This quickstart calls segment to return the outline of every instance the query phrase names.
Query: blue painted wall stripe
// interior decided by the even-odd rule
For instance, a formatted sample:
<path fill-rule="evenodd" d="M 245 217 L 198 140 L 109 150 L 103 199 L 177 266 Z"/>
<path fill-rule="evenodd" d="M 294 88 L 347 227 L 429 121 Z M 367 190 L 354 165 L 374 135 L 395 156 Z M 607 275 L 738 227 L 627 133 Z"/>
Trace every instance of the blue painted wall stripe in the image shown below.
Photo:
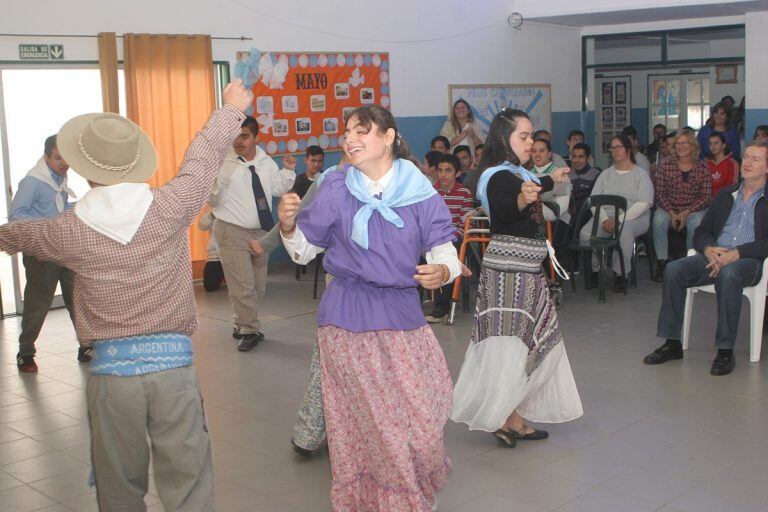
<path fill-rule="evenodd" d="M 745 140 L 749 141 L 752 140 L 756 127 L 764 124 L 768 124 L 768 109 L 747 109 L 745 112 L 745 127 L 744 132 Z"/>

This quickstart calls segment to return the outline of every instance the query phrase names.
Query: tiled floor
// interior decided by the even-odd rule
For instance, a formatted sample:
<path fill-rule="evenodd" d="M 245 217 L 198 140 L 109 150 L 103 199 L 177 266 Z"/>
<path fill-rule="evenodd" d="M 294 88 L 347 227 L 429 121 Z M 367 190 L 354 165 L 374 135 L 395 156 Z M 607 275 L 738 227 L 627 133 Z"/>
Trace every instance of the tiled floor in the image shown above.
<path fill-rule="evenodd" d="M 661 285 L 642 279 L 627 297 L 609 293 L 607 304 L 598 304 L 595 291 L 567 292 L 559 314 L 571 362 L 585 407 L 585 417 L 573 422 L 549 427 L 551 439 L 537 443 L 521 443 L 513 450 L 500 448 L 490 436 L 450 422 L 446 427 L 446 443 L 455 468 L 439 498 L 440 511 L 453 511 L 768 511 L 768 363 L 749 364 L 747 351 L 747 308 L 743 310 L 735 373 L 721 378 L 709 376 L 716 307 L 710 295 L 697 297 L 692 345 L 684 360 L 655 367 L 643 366 L 641 357 L 660 342 L 654 337 Z M 217 511 L 329 511 L 329 466 L 327 454 L 307 461 L 294 454 L 288 442 L 308 373 L 317 303 L 311 299 L 311 273 L 296 283 L 291 265 L 274 267 L 262 316 L 267 339 L 251 353 L 237 353 L 231 335 L 231 312 L 225 289 L 208 295 L 199 289 L 200 329 L 196 336 L 196 363 L 206 401 L 215 451 Z M 74 333 L 64 311 L 52 311 L 38 343 L 40 374 L 19 375 L 13 363 L 19 320 L 0 321 L 0 511 L 96 511 L 94 491 L 87 487 L 89 449 L 84 394 L 87 366 L 77 364 Z M 435 327 L 455 378 L 467 344 L 470 316 L 460 313 L 456 325 Z M 163 510 L 151 487 L 147 502 L 153 511 Z"/>

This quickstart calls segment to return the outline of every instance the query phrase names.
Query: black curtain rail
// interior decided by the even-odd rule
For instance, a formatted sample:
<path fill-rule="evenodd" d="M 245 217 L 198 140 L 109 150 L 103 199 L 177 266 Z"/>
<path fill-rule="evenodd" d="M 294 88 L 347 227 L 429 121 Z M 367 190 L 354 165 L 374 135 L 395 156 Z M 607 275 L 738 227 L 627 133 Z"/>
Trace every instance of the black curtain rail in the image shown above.
<path fill-rule="evenodd" d="M 34 37 L 67 38 L 97 38 L 99 35 L 87 34 L 22 34 L 0 33 L 0 37 Z M 225 37 L 211 36 L 211 40 L 224 40 L 247 41 L 253 40 L 253 38 L 244 36 L 234 37 Z M 121 35 L 116 35 L 120 38 L 124 36 Z M 173 33 L 168 35 L 174 35 Z"/>

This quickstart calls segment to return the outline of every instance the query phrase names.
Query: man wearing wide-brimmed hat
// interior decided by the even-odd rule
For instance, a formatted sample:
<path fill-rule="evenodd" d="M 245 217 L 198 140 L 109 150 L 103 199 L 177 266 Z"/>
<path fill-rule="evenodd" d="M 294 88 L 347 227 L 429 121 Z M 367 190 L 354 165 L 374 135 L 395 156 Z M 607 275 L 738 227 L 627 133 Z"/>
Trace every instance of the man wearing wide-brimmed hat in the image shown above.
<path fill-rule="evenodd" d="M 194 369 L 191 336 L 197 328 L 187 230 L 205 202 L 222 161 L 239 131 L 252 95 L 238 81 L 224 89 L 224 107 L 214 113 L 190 145 L 176 179 L 153 191 L 145 182 L 154 172 L 157 160 L 153 144 L 136 124 L 115 114 L 90 114 L 73 118 L 62 127 L 57 138 L 59 151 L 72 168 L 95 186 L 78 203 L 76 207 L 57 218 L 21 221 L 0 226 L 0 249 L 9 253 L 22 252 L 69 268 L 75 273 L 74 294 L 75 326 L 80 344 L 93 344 L 94 353 L 87 390 L 93 461 L 100 510 L 145 510 L 143 498 L 147 491 L 150 439 L 157 490 L 165 510 L 213 510 L 213 476 L 211 446 Z"/>

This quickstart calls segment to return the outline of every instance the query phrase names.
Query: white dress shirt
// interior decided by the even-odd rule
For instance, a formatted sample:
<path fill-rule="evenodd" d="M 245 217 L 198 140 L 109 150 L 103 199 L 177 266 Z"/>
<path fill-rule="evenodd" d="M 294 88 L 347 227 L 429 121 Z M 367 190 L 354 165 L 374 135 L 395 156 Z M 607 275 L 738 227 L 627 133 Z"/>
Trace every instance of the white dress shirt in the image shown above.
<path fill-rule="evenodd" d="M 281 231 L 281 236 L 285 248 L 292 260 L 299 264 L 307 264 L 312 260 L 325 249 L 310 244 L 297 226 L 290 238 L 286 238 Z M 451 242 L 448 242 L 430 249 L 425 256 L 428 264 L 444 264 L 448 267 L 450 274 L 448 284 L 461 274 L 461 265 L 455 248 Z M 363 178 L 371 194 L 375 196 L 382 193 L 392 180 L 394 173 L 394 166 L 378 180 L 374 181 L 362 173 Z"/>
<path fill-rule="evenodd" d="M 290 190 L 293 186 L 296 176 L 295 171 L 290 169 L 278 169 L 277 164 L 257 145 L 255 158 L 251 161 L 241 162 L 233 152 L 227 156 L 220 170 L 209 199 L 215 217 L 225 222 L 249 229 L 261 229 L 258 212 L 253 192 L 251 172 L 248 167 L 253 165 L 262 185 L 270 210 L 272 206 L 271 197 L 279 197 Z"/>

